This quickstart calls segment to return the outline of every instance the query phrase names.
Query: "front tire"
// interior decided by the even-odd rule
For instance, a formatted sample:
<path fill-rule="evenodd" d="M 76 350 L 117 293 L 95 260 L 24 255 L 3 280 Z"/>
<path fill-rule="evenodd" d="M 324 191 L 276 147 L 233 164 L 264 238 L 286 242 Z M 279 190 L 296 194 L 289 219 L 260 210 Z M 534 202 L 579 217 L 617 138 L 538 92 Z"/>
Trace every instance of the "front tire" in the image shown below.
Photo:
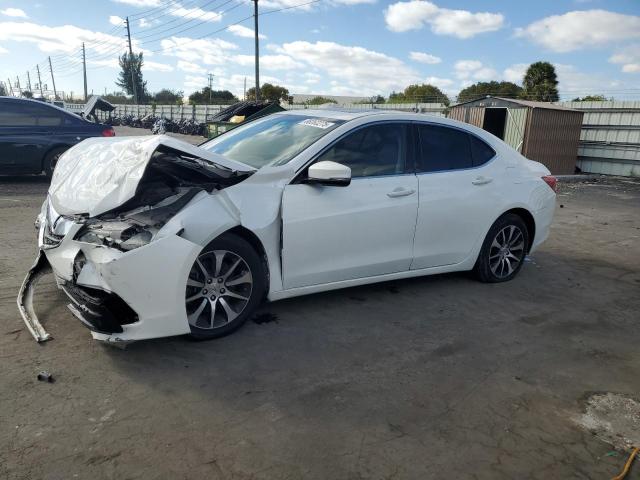
<path fill-rule="evenodd" d="M 244 239 L 236 235 L 228 233 L 220 236 L 205 247 L 194 263 L 188 276 L 185 294 L 186 309 L 192 337 L 198 339 L 209 339 L 221 337 L 238 329 L 255 311 L 264 297 L 266 289 L 266 274 L 261 258 L 252 246 Z"/>
<path fill-rule="evenodd" d="M 46 176 L 50 179 L 52 178 L 54 170 L 58 160 L 62 154 L 66 151 L 66 148 L 56 148 L 47 153 L 43 162 L 43 169 Z"/>
<path fill-rule="evenodd" d="M 526 225 L 520 216 L 513 214 L 505 214 L 496 220 L 490 229 L 484 241 L 474 269 L 475 274 L 480 281 L 488 283 L 495 283 L 508 281 L 514 278 L 522 267 L 529 243 L 529 233 Z"/>

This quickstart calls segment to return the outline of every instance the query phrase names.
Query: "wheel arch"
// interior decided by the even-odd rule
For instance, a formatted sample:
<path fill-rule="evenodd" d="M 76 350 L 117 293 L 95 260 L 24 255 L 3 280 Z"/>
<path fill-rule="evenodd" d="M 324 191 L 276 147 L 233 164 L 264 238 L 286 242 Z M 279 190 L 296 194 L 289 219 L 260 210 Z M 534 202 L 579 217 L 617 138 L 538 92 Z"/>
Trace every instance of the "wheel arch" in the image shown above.
<path fill-rule="evenodd" d="M 64 149 L 63 153 L 67 150 L 73 146 L 74 145 L 70 145 L 62 143 L 58 143 L 50 146 L 42 156 L 41 163 L 40 161 L 41 167 L 41 171 L 45 171 L 45 162 L 51 153 L 57 150 Z"/>
<path fill-rule="evenodd" d="M 230 233 L 240 237 L 246 241 L 253 247 L 260 257 L 262 261 L 266 276 L 266 290 L 265 295 L 267 295 L 269 291 L 270 281 L 270 274 L 268 258 L 266 251 L 261 241 L 255 233 L 240 224 L 227 230 L 221 234 Z"/>
<path fill-rule="evenodd" d="M 514 214 L 518 216 L 522 219 L 526 226 L 528 231 L 528 237 L 527 254 L 532 247 L 535 236 L 536 230 L 535 220 L 533 216 L 530 211 L 524 208 L 518 207 L 505 211 L 499 218 L 508 214 Z"/>

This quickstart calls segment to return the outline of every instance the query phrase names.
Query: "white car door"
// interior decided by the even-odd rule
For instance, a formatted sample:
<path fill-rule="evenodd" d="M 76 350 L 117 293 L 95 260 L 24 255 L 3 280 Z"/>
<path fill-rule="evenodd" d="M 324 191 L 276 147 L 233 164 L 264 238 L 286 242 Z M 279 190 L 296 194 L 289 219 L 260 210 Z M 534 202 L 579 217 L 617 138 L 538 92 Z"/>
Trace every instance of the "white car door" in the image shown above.
<path fill-rule="evenodd" d="M 504 174 L 504 168 L 496 158 L 494 150 L 478 137 L 461 129 L 440 125 L 417 123 L 416 169 L 419 186 L 419 205 L 414 248 L 414 259 L 410 269 L 415 269 L 456 264 L 467 258 L 476 242 L 486 231 L 500 213 L 501 201 L 500 187 Z"/>
<path fill-rule="evenodd" d="M 285 188 L 283 196 L 283 249 L 282 254 L 284 285 L 287 289 L 410 270 L 418 201 L 418 184 L 412 167 L 407 171 L 407 137 L 410 127 L 409 123 L 387 122 L 364 126 L 344 136 L 319 155 L 315 161 L 329 160 L 349 166 L 352 172 L 352 180 L 349 186 L 328 186 L 304 184 L 299 178 Z"/>

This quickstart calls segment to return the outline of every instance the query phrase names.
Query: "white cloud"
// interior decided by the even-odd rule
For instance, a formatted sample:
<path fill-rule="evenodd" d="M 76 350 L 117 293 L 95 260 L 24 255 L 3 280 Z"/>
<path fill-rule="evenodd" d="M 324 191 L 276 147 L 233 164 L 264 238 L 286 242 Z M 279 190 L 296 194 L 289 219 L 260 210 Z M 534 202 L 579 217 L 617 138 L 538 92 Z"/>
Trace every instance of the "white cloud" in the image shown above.
<path fill-rule="evenodd" d="M 116 2 L 141 8 L 143 7 L 148 8 L 160 7 L 161 6 L 165 9 L 160 12 L 177 17 L 196 19 L 203 21 L 217 22 L 221 20 L 223 16 L 219 13 L 202 9 L 198 7 L 186 7 L 179 2 L 173 1 L 167 2 L 159 0 L 112 0 Z M 153 15 L 155 15 L 159 12 L 154 12 Z M 194 2 L 186 2 L 190 3 Z"/>
<path fill-rule="evenodd" d="M 195 63 L 189 62 L 182 60 L 178 60 L 176 67 L 179 70 L 190 73 L 205 73 L 206 69 L 200 65 Z"/>
<path fill-rule="evenodd" d="M 28 18 L 27 14 L 21 9 L 17 8 L 10 8 L 12 7 L 1 10 L 0 9 L 0 14 L 11 17 Z"/>
<path fill-rule="evenodd" d="M 110 17 L 109 15 L 109 23 L 112 25 L 118 26 L 122 24 L 125 20 L 121 17 L 115 15 L 111 15 Z"/>
<path fill-rule="evenodd" d="M 495 80 L 498 74 L 494 69 L 484 66 L 481 61 L 473 60 L 462 60 L 457 62 L 454 66 L 455 73 L 457 78 L 468 82 L 473 80 L 476 81 L 484 81 Z"/>
<path fill-rule="evenodd" d="M 403 2 L 398 2 L 391 5 L 385 10 L 385 19 L 388 29 L 397 32 L 419 29 L 428 24 L 434 34 L 449 35 L 464 39 L 469 38 L 481 33 L 494 31 L 500 29 L 504 23 L 504 16 L 500 14 L 484 12 L 474 13 L 464 10 L 456 10 L 441 8 L 431 2 L 422 0 L 412 0 Z"/>
<path fill-rule="evenodd" d="M 265 8 L 269 9 L 280 8 L 295 7 L 301 5 L 299 7 L 288 10 L 289 12 L 304 11 L 309 11 L 313 9 L 316 4 L 303 4 L 307 2 L 304 2 L 297 0 L 260 0 L 259 4 L 261 8 Z"/>
<path fill-rule="evenodd" d="M 126 40 L 122 37 L 84 29 L 71 25 L 53 27 L 26 22 L 19 23 L 15 22 L 0 22 L 0 40 L 31 43 L 36 45 L 42 51 L 48 53 L 59 52 L 72 54 L 81 47 L 82 42 L 86 42 L 87 50 L 102 54 L 113 53 L 115 58 L 119 52 L 112 53 L 119 47 L 124 51 L 126 47 Z M 143 51 L 147 56 L 150 52 L 138 47 L 134 39 L 134 50 Z"/>
<path fill-rule="evenodd" d="M 410 52 L 410 58 L 415 61 L 420 63 L 429 64 L 437 64 L 442 62 L 441 58 L 433 55 L 422 52 Z"/>
<path fill-rule="evenodd" d="M 424 83 L 433 85 L 441 89 L 446 90 L 450 89 L 455 83 L 452 79 L 431 76 L 427 77 Z"/>
<path fill-rule="evenodd" d="M 266 55 L 260 56 L 260 67 L 266 70 L 290 70 L 304 67 L 301 63 L 297 62 L 287 55 L 278 54 L 280 55 Z M 255 61 L 254 55 L 234 55 L 231 60 L 243 66 L 253 66 Z"/>
<path fill-rule="evenodd" d="M 173 16 L 186 18 L 193 19 L 197 19 L 201 21 L 218 22 L 222 19 L 222 14 L 217 12 L 210 11 L 204 10 L 198 7 L 194 7 L 188 8 L 184 7 L 177 3 L 174 5 L 180 5 L 179 8 L 173 8 L 169 13 Z"/>
<path fill-rule="evenodd" d="M 156 62 L 144 60 L 143 65 L 143 70 L 149 71 L 168 72 L 175 70 L 172 66 L 165 63 Z"/>
<path fill-rule="evenodd" d="M 189 62 L 198 62 L 207 65 L 223 65 L 229 61 L 229 52 L 238 49 L 238 46 L 230 42 L 218 38 L 208 39 L 199 39 L 195 40 L 188 37 L 173 37 L 161 40 L 162 54 L 176 57 Z"/>
<path fill-rule="evenodd" d="M 618 51 L 609 58 L 609 62 L 616 64 L 622 64 L 621 71 L 625 73 L 636 73 L 640 72 L 640 44 L 632 44 Z"/>
<path fill-rule="evenodd" d="M 315 84 L 319 83 L 322 78 L 322 76 L 316 73 L 310 72 L 308 72 L 303 75 L 305 78 L 305 83 L 310 84 Z"/>
<path fill-rule="evenodd" d="M 418 74 L 400 60 L 382 53 L 355 46 L 346 46 L 331 42 L 318 42 L 297 41 L 283 44 L 280 50 L 298 61 L 308 64 L 310 68 L 320 70 L 337 82 L 332 89 L 332 92 L 351 93 L 363 95 L 376 94 L 404 88 L 407 84 L 420 81 Z"/>
<path fill-rule="evenodd" d="M 112 68 L 115 69 L 119 69 L 119 62 L 117 58 L 110 58 L 112 59 L 93 60 L 89 59 L 87 60 L 87 64 L 92 66 Z"/>
<path fill-rule="evenodd" d="M 136 7 L 153 7 L 160 6 L 163 2 L 160 0 L 112 0 L 118 3 L 127 4 Z"/>
<path fill-rule="evenodd" d="M 588 73 L 580 71 L 573 65 L 563 64 L 554 64 L 558 79 L 561 95 L 564 91 L 566 97 L 572 97 L 583 96 L 589 94 L 596 94 L 605 93 L 609 90 L 614 89 L 635 88 L 636 85 L 624 83 L 619 80 L 608 77 L 600 73 Z"/>
<path fill-rule="evenodd" d="M 10 52 L 5 48 L 1 46 L 0 47 L 0 54 L 5 54 Z"/>
<path fill-rule="evenodd" d="M 376 3 L 376 0 L 333 0 L 333 3 L 347 5 L 370 4 Z"/>
<path fill-rule="evenodd" d="M 254 30 L 238 24 L 239 25 L 232 25 L 227 28 L 228 31 L 234 35 L 241 37 L 248 38 L 254 38 Z M 258 36 L 262 39 L 267 39 L 266 35 L 259 33 Z"/>
<path fill-rule="evenodd" d="M 626 15 L 603 10 L 587 10 L 585 11 L 573 11 L 560 15 L 555 15 L 547 17 L 532 23 L 526 27 L 516 29 L 516 36 L 526 38 L 555 52 L 568 52 L 587 47 L 595 47 L 636 38 L 640 38 L 640 16 Z"/>
<path fill-rule="evenodd" d="M 519 64 L 514 64 L 506 68 L 503 72 L 503 76 L 504 80 L 517 84 L 521 84 L 525 73 L 529 65 L 524 63 L 517 63 Z"/>

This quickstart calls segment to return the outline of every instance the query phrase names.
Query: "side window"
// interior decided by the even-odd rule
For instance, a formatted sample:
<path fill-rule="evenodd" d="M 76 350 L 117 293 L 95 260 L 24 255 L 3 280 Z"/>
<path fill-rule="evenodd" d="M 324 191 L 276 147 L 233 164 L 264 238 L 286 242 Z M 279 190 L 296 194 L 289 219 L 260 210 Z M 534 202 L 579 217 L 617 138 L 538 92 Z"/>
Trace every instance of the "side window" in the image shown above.
<path fill-rule="evenodd" d="M 52 108 L 46 106 L 34 104 L 30 102 L 4 102 L 0 111 L 0 126 L 14 127 L 33 126 L 58 126 L 62 124 L 64 113 L 58 111 Z"/>
<path fill-rule="evenodd" d="M 316 161 L 333 161 L 351 167 L 352 178 L 370 176 L 391 175 L 404 173 L 405 143 L 406 127 L 400 123 L 388 123 L 364 127 L 350 134 L 338 141 L 320 156 Z"/>
<path fill-rule="evenodd" d="M 486 163 L 494 157 L 496 153 L 493 148 L 474 135 L 470 134 L 469 135 L 471 142 L 472 159 L 474 167 L 482 165 Z"/>
<path fill-rule="evenodd" d="M 36 118 L 32 111 L 27 109 L 23 103 L 13 102 L 4 102 L 0 111 L 0 126 L 12 127 L 31 126 L 37 126 Z"/>
<path fill-rule="evenodd" d="M 418 125 L 418 140 L 420 145 L 420 149 L 418 155 L 419 160 L 418 165 L 419 170 L 423 172 L 434 172 L 469 168 L 473 166 L 469 136 L 465 131 L 443 126 L 429 125 Z"/>

